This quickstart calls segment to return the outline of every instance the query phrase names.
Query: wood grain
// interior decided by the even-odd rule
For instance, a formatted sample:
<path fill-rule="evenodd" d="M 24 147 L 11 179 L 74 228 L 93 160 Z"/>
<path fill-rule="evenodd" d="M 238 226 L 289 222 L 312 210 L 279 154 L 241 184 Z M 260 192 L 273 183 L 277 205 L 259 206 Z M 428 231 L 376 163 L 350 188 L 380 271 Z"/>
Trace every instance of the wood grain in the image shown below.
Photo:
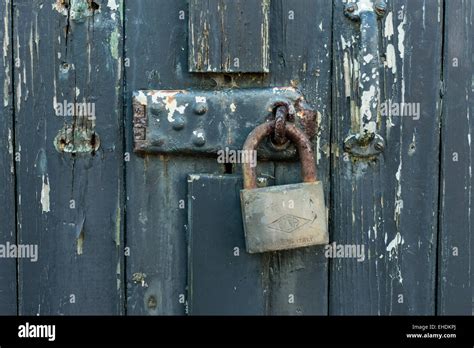
<path fill-rule="evenodd" d="M 331 219 L 334 241 L 338 243 L 364 246 L 366 256 L 363 262 L 341 258 L 331 260 L 329 314 L 334 315 L 364 315 L 435 314 L 435 306 L 439 156 L 440 89 L 443 5 L 439 2 L 390 0 L 387 16 L 380 24 L 381 53 L 384 65 L 381 69 L 382 102 L 415 103 L 420 107 L 420 116 L 377 116 L 377 129 L 386 141 L 385 151 L 379 157 L 366 160 L 349 156 L 342 148 L 343 141 L 354 129 L 358 129 L 353 107 L 358 102 L 355 64 L 358 57 L 358 24 L 343 16 L 343 2 L 336 2 L 334 9 L 333 124 L 333 155 Z"/>
<path fill-rule="evenodd" d="M 15 71 L 15 150 L 22 155 L 17 167 L 17 193 L 18 243 L 38 245 L 39 260 L 35 262 L 25 259 L 19 259 L 19 313 L 25 315 L 100 314 L 123 314 L 123 181 L 122 176 L 123 160 L 121 134 L 122 60 L 121 38 L 122 34 L 121 8 L 100 4 L 100 11 L 88 7 L 87 0 L 70 3 L 86 7 L 65 8 L 37 1 L 14 0 L 14 56 L 17 63 Z M 56 151 L 54 140 L 59 131 L 71 127 L 77 132 L 92 130 L 100 137 L 99 151 L 74 154 Z M 95 107 L 96 120 L 56 113 L 55 103 L 92 103 Z"/>
<path fill-rule="evenodd" d="M 9 248 L 7 243 L 16 244 L 15 209 L 15 187 L 14 142 L 13 109 L 12 99 L 13 95 L 12 48 L 12 29 L 11 1 L 7 0 L 0 7 L 0 46 L 4 49 L 0 66 L 0 96 L 1 100 L 0 125 L 0 146 L 2 150 L 0 153 L 0 183 L 3 187 L 0 191 L 0 233 L 0 244 L 6 248 Z M 17 275 L 16 268 L 17 264 L 15 258 L 0 258 L 0 314 L 5 315 L 15 315 L 17 312 Z"/>
<path fill-rule="evenodd" d="M 472 20 L 474 13 L 473 1 L 446 1 L 444 69 L 444 87 L 442 124 L 441 193 L 440 238 L 438 269 L 438 315 L 472 315 L 474 311 L 474 296 L 472 284 L 473 274 L 472 254 L 474 249 L 473 233 L 474 233 L 472 208 L 474 196 L 474 182 L 472 174 L 474 159 L 471 142 L 474 128 L 474 77 L 473 73 L 474 27 Z"/>

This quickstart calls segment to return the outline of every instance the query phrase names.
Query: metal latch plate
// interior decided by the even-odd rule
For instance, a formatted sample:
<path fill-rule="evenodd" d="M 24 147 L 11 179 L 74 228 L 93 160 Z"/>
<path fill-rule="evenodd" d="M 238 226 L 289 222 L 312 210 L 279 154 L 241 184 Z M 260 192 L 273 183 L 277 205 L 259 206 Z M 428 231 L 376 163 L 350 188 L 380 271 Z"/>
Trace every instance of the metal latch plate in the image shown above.
<path fill-rule="evenodd" d="M 221 149 L 240 150 L 243 145 L 248 134 L 258 125 L 273 118 L 274 105 L 285 103 L 294 109 L 294 115 L 296 125 L 305 131 L 310 138 L 314 137 L 316 129 L 316 113 L 307 106 L 301 93 L 293 87 L 281 87 L 279 88 L 244 89 L 235 89 L 212 91 L 182 90 L 140 90 L 133 94 L 134 150 L 139 153 L 162 154 L 191 154 L 214 155 Z M 297 159 L 296 149 L 291 145 L 277 151 L 269 140 L 258 149 L 258 158 L 272 160 Z"/>

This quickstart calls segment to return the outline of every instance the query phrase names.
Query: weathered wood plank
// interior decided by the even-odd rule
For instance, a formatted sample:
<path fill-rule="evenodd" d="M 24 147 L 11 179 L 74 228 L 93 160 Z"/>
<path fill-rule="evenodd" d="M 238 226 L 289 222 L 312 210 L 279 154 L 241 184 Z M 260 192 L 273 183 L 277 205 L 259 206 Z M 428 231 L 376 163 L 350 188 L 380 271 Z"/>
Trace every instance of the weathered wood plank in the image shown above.
<path fill-rule="evenodd" d="M 3 49 L 2 58 L 2 62 L 0 66 L 0 96 L 1 100 L 0 127 L 0 147 L 2 150 L 0 153 L 0 182 L 2 189 L 0 192 L 0 217 L 0 245 L 4 248 L 9 248 L 7 243 L 16 244 L 15 211 L 15 198 L 14 161 L 13 143 L 14 139 L 12 93 L 12 49 L 11 40 L 12 36 L 11 29 L 12 18 L 11 13 L 11 0 L 6 0 L 0 7 L 0 45 Z M 17 283 L 16 260 L 13 258 L 2 258 L 0 260 L 0 315 L 13 315 L 17 313 Z"/>
<path fill-rule="evenodd" d="M 243 186 L 241 176 L 233 175 L 190 175 L 188 180 L 189 224 L 189 269 L 188 273 L 189 309 L 190 315 L 264 315 L 266 307 L 268 290 L 268 272 L 262 272 L 264 256 L 260 254 L 248 254 L 245 250 L 245 240 L 243 230 L 239 193 Z"/>
<path fill-rule="evenodd" d="M 73 1 L 68 8 L 60 2 L 27 1 L 19 0 L 14 2 L 14 42 L 16 63 L 15 82 L 16 150 L 22 155 L 17 167 L 18 195 L 18 229 L 20 243 L 38 245 L 38 262 L 23 259 L 19 260 L 19 312 L 28 315 L 69 314 L 119 314 L 123 312 L 123 244 L 122 240 L 123 160 L 121 134 L 122 57 L 121 53 L 122 9 L 117 1 L 99 2 Z M 69 114 L 57 105 L 86 103 L 91 113 L 81 118 L 77 111 Z M 68 138 L 56 145 L 77 153 L 58 152 L 54 140 L 59 130 L 73 130 L 74 139 Z M 90 136 L 88 143 L 78 144 L 79 134 Z M 96 151 L 80 153 L 88 147 L 97 145 L 100 138 L 100 147 Z"/>
<path fill-rule="evenodd" d="M 471 143 L 474 127 L 474 77 L 473 73 L 474 59 L 474 6 L 472 1 L 450 0 L 445 2 L 446 9 L 445 18 L 444 88 L 442 126 L 442 145 L 441 202 L 438 289 L 438 314 L 447 315 L 474 315 L 473 259 L 474 243 L 472 236 L 474 232 L 472 207 L 474 198 L 474 182 L 472 174 L 472 167 L 474 163 L 474 154 Z"/>
<path fill-rule="evenodd" d="M 269 0 L 190 0 L 189 5 L 189 72 L 269 72 L 269 66 Z"/>
<path fill-rule="evenodd" d="M 126 135 L 126 150 L 131 154 L 130 161 L 126 163 L 127 218 L 126 220 L 127 246 L 130 250 L 130 256 L 126 258 L 127 280 L 127 313 L 131 315 L 158 314 L 184 314 L 186 309 L 187 259 L 186 230 L 187 218 L 187 175 L 191 173 L 215 173 L 224 172 L 223 166 L 218 164 L 215 158 L 204 158 L 169 156 L 148 156 L 140 157 L 132 153 L 133 145 L 131 97 L 134 90 L 145 89 L 184 89 L 188 87 L 205 88 L 216 84 L 213 80 L 195 77 L 188 73 L 187 44 L 188 5 L 186 0 L 142 0 L 125 2 L 126 28 L 125 48 L 126 52 L 126 90 L 125 95 L 127 106 L 125 127 Z"/>
<path fill-rule="evenodd" d="M 331 1 L 289 0 L 271 1 L 271 85 L 296 85 L 303 92 L 306 100 L 321 114 L 318 118 L 319 131 L 314 150 L 316 157 L 318 177 L 324 184 L 326 199 L 326 206 L 329 207 L 330 182 L 329 177 L 329 157 L 331 106 L 331 53 L 332 32 L 331 23 L 333 5 Z M 328 262 L 324 256 L 323 246 L 273 253 L 270 265 L 270 314 L 281 314 L 326 315 L 328 310 Z M 289 184 L 300 181 L 300 165 L 291 163 L 276 163 L 275 168 L 276 184 Z"/>
<path fill-rule="evenodd" d="M 419 108 L 419 115 L 403 116 L 383 116 L 379 113 L 376 120 L 378 131 L 387 141 L 383 155 L 367 160 L 352 157 L 341 148 L 345 138 L 359 127 L 358 118 L 354 113 L 357 97 L 357 67 L 364 61 L 358 61 L 358 24 L 344 17 L 342 1 L 334 3 L 334 74 L 333 123 L 334 159 L 331 213 L 333 240 L 339 244 L 357 245 L 365 248 L 365 259 L 362 263 L 352 259 L 337 258 L 331 261 L 330 276 L 330 315 L 353 314 L 435 314 L 435 279 L 438 203 L 440 86 L 443 2 L 427 2 L 420 0 L 389 0 L 388 14 L 381 24 L 382 44 L 380 48 L 384 64 L 381 74 L 382 102 L 410 103 Z"/>

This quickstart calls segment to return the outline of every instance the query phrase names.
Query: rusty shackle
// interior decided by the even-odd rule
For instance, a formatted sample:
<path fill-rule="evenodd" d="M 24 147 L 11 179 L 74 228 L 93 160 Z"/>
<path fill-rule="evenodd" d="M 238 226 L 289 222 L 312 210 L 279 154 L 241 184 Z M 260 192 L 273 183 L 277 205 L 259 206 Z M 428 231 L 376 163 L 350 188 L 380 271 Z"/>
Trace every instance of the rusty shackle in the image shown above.
<path fill-rule="evenodd" d="M 317 176 L 315 162 L 312 148 L 312 144 L 304 132 L 298 129 L 294 124 L 286 123 L 285 128 L 285 136 L 296 145 L 301 161 L 301 169 L 302 181 L 307 183 L 317 181 Z M 269 121 L 258 126 L 250 133 L 245 142 L 243 148 L 244 151 L 255 151 L 262 140 L 272 134 L 275 129 L 275 121 Z M 256 175 L 256 170 L 250 166 L 250 163 L 243 163 L 242 167 L 244 184 L 244 189 L 253 189 L 257 188 Z"/>

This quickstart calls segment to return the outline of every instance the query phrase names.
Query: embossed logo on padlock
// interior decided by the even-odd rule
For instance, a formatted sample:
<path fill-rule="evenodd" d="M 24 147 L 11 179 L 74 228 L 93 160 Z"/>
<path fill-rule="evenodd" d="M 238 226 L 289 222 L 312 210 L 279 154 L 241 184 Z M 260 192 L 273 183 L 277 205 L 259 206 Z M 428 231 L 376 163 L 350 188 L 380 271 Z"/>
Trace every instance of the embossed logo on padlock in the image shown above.
<path fill-rule="evenodd" d="M 326 212 L 322 183 L 317 181 L 315 164 L 311 144 L 304 133 L 292 125 L 288 124 L 285 131 L 288 138 L 297 145 L 302 165 L 302 175 L 303 183 L 260 188 L 256 188 L 256 181 L 255 168 L 243 164 L 244 188 L 241 192 L 241 203 L 247 252 L 255 253 L 288 249 L 328 243 L 328 236 Z M 273 128 L 272 122 L 268 122 L 256 128 L 249 136 L 244 146 L 244 150 L 255 150 L 261 140 L 270 134 Z"/>

